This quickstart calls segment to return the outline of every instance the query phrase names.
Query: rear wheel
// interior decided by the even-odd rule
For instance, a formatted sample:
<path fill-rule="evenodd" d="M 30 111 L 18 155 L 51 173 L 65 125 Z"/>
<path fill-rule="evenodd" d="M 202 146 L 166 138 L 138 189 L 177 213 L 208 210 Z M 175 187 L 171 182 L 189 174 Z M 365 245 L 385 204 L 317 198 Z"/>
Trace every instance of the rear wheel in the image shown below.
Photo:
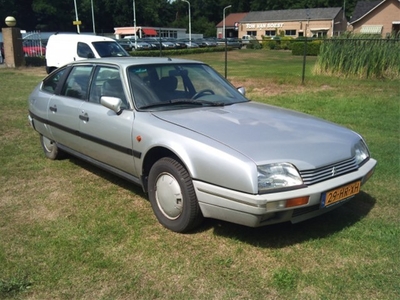
<path fill-rule="evenodd" d="M 63 157 L 63 153 L 62 150 L 60 150 L 55 142 L 42 135 L 40 137 L 40 141 L 45 155 L 46 155 L 47 158 L 54 160 L 59 159 Z"/>
<path fill-rule="evenodd" d="M 161 159 L 154 164 L 149 173 L 148 185 L 149 197 L 152 208 L 158 220 L 162 225 L 171 230 L 177 232 L 186 232 L 194 228 L 200 224 L 203 219 L 190 175 L 184 167 L 175 159 L 166 157 Z"/>

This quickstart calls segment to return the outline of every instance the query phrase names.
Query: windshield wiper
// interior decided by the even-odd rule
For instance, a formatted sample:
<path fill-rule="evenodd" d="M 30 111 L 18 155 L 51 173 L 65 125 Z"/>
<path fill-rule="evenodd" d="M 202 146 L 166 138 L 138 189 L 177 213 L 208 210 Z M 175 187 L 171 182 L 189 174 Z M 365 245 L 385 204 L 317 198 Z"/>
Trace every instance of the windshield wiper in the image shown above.
<path fill-rule="evenodd" d="M 167 102 L 160 102 L 140 107 L 140 109 L 144 109 L 160 107 L 167 106 L 175 105 L 186 104 L 197 106 L 225 106 L 225 104 L 221 102 L 216 102 L 203 100 L 183 99 L 174 99 Z"/>
<path fill-rule="evenodd" d="M 158 103 L 142 106 L 141 105 L 140 109 L 144 109 L 153 108 L 167 106 L 171 105 L 171 103 L 169 102 L 158 102 Z"/>
<path fill-rule="evenodd" d="M 204 106 L 202 105 L 217 106 L 222 106 L 226 105 L 222 102 L 217 102 L 204 100 L 186 99 L 175 99 L 170 101 L 172 102 L 170 103 L 184 104 L 188 104 L 199 105 Z"/>

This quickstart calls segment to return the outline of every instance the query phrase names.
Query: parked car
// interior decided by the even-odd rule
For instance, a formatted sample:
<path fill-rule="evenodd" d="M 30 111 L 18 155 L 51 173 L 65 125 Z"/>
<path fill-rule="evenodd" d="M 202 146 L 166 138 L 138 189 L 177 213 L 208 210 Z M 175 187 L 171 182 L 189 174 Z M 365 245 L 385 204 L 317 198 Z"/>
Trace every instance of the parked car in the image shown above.
<path fill-rule="evenodd" d="M 214 41 L 209 39 L 197 39 L 196 38 L 195 43 L 199 45 L 199 47 L 216 47 L 217 45 L 218 44 Z"/>
<path fill-rule="evenodd" d="M 175 49 L 176 47 L 175 43 L 172 42 L 168 40 L 163 39 L 161 40 L 162 48 L 165 49 Z"/>
<path fill-rule="evenodd" d="M 138 38 L 135 43 L 135 40 L 128 39 L 128 40 L 134 50 L 135 49 L 136 51 L 145 50 L 151 50 L 152 48 L 152 46 L 147 42 L 143 40 L 139 39 Z"/>
<path fill-rule="evenodd" d="M 203 39 L 195 39 L 194 42 L 201 48 L 207 47 L 207 45 Z"/>
<path fill-rule="evenodd" d="M 236 49 L 241 49 L 243 45 L 242 46 L 242 42 L 239 39 L 235 38 L 226 38 L 226 43 L 227 47 L 230 47 Z M 221 39 L 223 38 L 217 40 L 217 44 L 220 46 L 225 46 L 225 39 Z"/>
<path fill-rule="evenodd" d="M 147 193 L 154 213 L 161 224 L 175 232 L 185 232 L 197 227 L 204 217 L 218 219 L 253 227 L 288 221 L 296 223 L 333 210 L 354 197 L 373 173 L 377 162 L 372 158 L 363 137 L 353 131 L 308 115 L 248 100 L 242 87 L 237 89 L 208 65 L 198 61 L 162 57 L 156 58 L 114 58 L 74 61 L 56 70 L 44 79 L 31 93 L 28 100 L 30 125 L 38 132 L 45 157 L 57 159 L 68 153 L 137 184 Z"/>
<path fill-rule="evenodd" d="M 187 48 L 187 46 L 185 42 L 179 40 L 173 39 L 169 39 L 169 41 L 175 44 L 175 48 L 178 49 L 183 49 Z"/>
<path fill-rule="evenodd" d="M 4 53 L 4 43 L 2 42 L 0 42 L 0 64 L 4 63 L 5 54 Z"/>
<path fill-rule="evenodd" d="M 241 49 L 243 45 L 241 41 L 239 39 L 235 38 L 227 38 L 227 46 L 230 47 L 238 49 Z"/>
<path fill-rule="evenodd" d="M 128 51 L 128 52 L 133 50 L 133 46 L 129 40 L 125 39 L 118 39 L 116 40 L 124 49 L 124 50 Z"/>
<path fill-rule="evenodd" d="M 140 40 L 150 45 L 151 50 L 160 50 L 161 47 L 162 49 L 161 43 L 159 39 L 151 38 L 144 38 Z"/>
<path fill-rule="evenodd" d="M 215 47 L 217 46 L 217 42 L 213 39 L 205 39 L 205 44 L 206 42 L 207 47 Z"/>
<path fill-rule="evenodd" d="M 195 42 L 192 40 L 192 41 L 184 39 L 185 40 L 181 40 L 181 42 L 185 43 L 186 47 L 189 48 L 199 48 L 199 45 Z"/>
<path fill-rule="evenodd" d="M 31 40 L 24 40 L 23 43 L 23 51 L 25 56 L 35 57 L 36 56 L 45 56 L 46 52 L 46 47 L 39 42 L 41 41 Z"/>

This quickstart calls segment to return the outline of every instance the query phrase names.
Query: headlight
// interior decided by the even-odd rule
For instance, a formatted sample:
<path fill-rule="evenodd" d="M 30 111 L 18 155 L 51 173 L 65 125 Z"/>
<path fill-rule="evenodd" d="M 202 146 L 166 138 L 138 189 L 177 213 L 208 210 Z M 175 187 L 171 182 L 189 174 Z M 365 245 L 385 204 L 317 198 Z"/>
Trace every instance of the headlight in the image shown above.
<path fill-rule="evenodd" d="M 291 164 L 287 163 L 273 163 L 275 164 L 270 164 L 258 166 L 258 188 L 259 192 L 264 192 L 273 189 L 290 187 L 302 185 L 303 183 L 302 179 L 299 173 L 295 167 Z"/>
<path fill-rule="evenodd" d="M 355 160 L 359 167 L 360 166 L 370 157 L 368 149 L 366 145 L 363 141 L 364 140 L 360 140 L 355 146 L 354 151 L 355 149 Z"/>

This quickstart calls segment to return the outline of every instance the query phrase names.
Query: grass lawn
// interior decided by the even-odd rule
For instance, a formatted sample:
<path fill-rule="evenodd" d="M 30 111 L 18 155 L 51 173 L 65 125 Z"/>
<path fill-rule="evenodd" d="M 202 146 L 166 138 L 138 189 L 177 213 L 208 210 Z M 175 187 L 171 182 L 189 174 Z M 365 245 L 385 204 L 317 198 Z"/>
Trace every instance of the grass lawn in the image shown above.
<path fill-rule="evenodd" d="M 153 215 L 150 204 L 140 188 L 71 157 L 57 161 L 47 160 L 41 150 L 38 134 L 29 127 L 27 117 L 27 98 L 31 90 L 45 76 L 44 68 L 10 69 L 0 68 L 0 163 L 0 299 L 234 299 L 400 299 L 400 86 L 398 81 L 348 79 L 312 75 L 314 58 L 307 58 L 306 83 L 302 84 L 302 59 L 285 52 L 242 49 L 228 53 L 228 79 L 238 86 L 245 86 L 249 99 L 305 112 L 343 125 L 363 134 L 378 165 L 375 174 L 354 199 L 331 213 L 294 225 L 288 223 L 258 228 L 250 228 L 210 219 L 197 231 L 189 234 L 176 234 L 162 227 Z M 224 53 L 207 54 L 187 57 L 207 62 L 224 75 Z"/>

